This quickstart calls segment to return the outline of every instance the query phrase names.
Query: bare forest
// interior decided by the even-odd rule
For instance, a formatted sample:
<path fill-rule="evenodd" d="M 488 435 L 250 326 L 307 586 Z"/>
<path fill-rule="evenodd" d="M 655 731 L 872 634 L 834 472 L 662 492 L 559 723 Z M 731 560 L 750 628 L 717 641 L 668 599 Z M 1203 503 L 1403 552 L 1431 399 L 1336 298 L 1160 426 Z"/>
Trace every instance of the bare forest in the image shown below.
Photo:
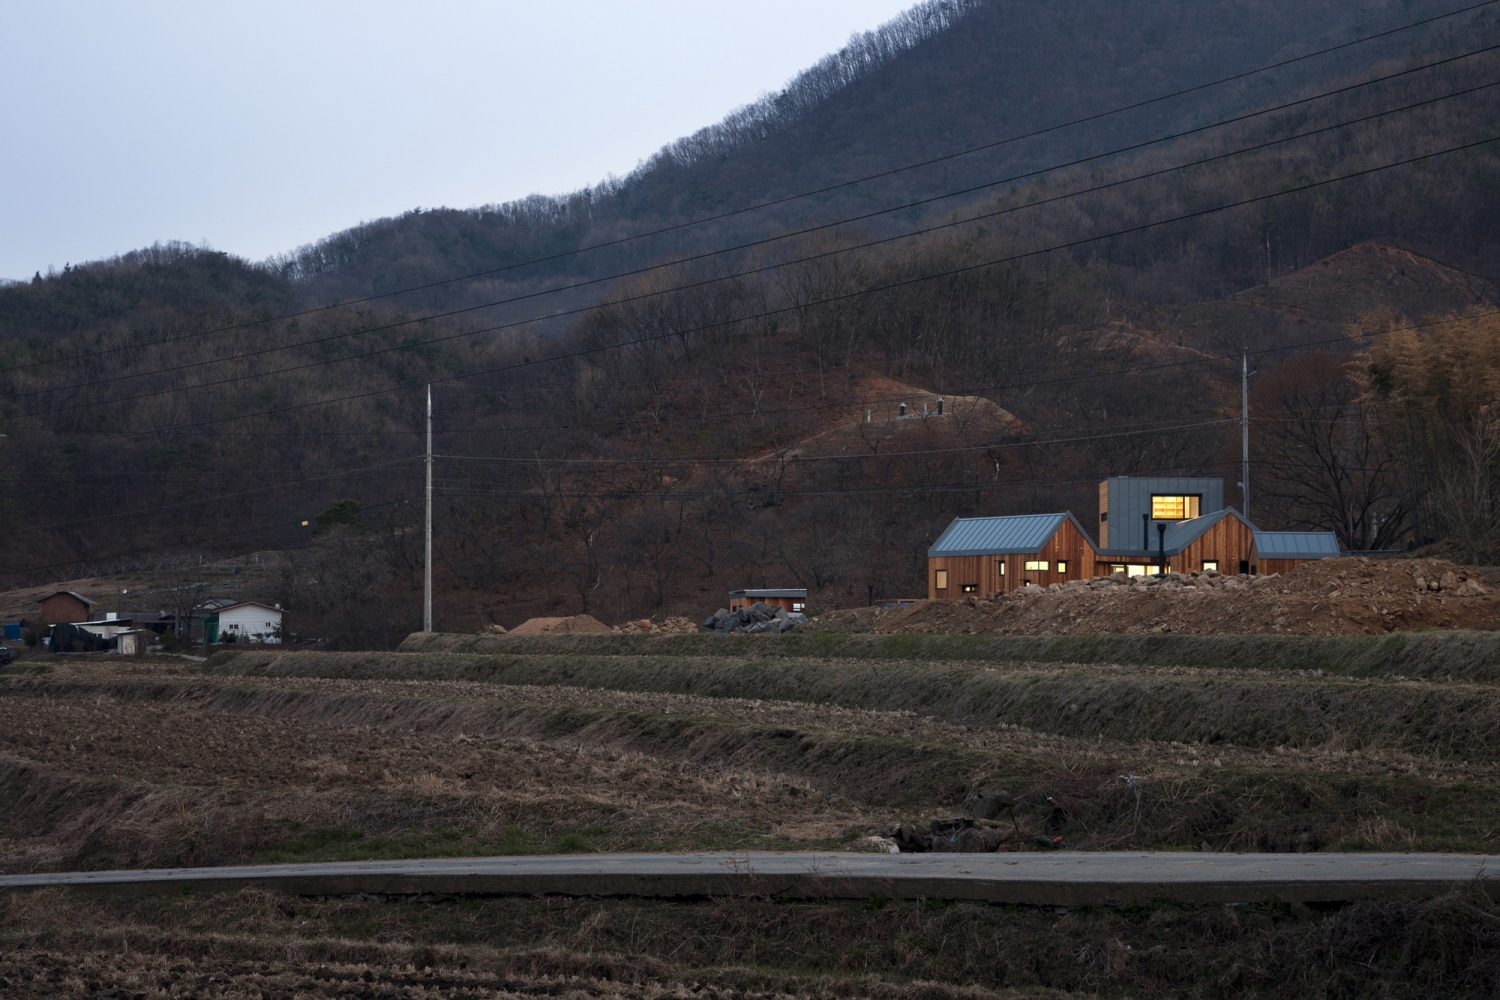
<path fill-rule="evenodd" d="M 190 246 L 164 245 L 0 288 L 0 494 L 13 540 L 4 573 L 13 587 L 251 552 L 279 552 L 260 586 L 297 615 L 305 634 L 349 645 L 390 645 L 419 621 L 424 386 L 433 384 L 438 625 L 456 630 L 582 611 L 609 621 L 714 611 L 731 587 L 806 586 L 818 610 L 924 593 L 924 550 L 953 516 L 1071 509 L 1093 530 L 1097 482 L 1110 474 L 1220 475 L 1237 507 L 1240 353 L 1252 355 L 1252 517 L 1264 528 L 1332 528 L 1350 550 L 1432 546 L 1465 563 L 1490 560 L 1500 547 L 1500 415 L 1490 408 L 1500 367 L 1495 260 L 1499 21 L 1484 12 L 1136 115 L 892 174 L 758 212 L 741 209 L 982 144 L 992 102 L 1013 106 L 1001 134 L 1212 75 L 1194 59 L 1154 76 L 1127 59 L 1120 84 L 1079 95 L 1085 57 L 1116 21 L 1093 25 L 1054 96 L 1007 97 L 1008 51 L 1023 63 L 1063 44 L 1059 17 L 1089 13 L 1082 1 L 1052 11 L 951 0 L 924 5 L 810 70 L 782 92 L 664 150 L 632 175 L 586 192 L 466 212 L 422 211 L 362 227 L 264 264 Z M 1271 5 L 1247 18 L 1239 60 L 1261 66 L 1289 53 Z M 1298 7 L 1330 45 L 1354 30 L 1332 4 Z M 1018 17 L 1040 32 L 1037 52 L 1013 52 Z M 356 516 L 318 522 L 341 499 Z M 881 108 L 879 129 L 850 109 Z"/>

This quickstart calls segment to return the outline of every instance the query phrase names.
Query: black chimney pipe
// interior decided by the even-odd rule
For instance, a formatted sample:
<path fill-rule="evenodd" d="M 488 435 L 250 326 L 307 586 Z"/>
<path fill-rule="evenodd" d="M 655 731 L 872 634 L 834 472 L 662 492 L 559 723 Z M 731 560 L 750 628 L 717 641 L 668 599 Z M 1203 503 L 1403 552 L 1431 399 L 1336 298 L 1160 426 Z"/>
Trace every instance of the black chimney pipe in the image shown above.
<path fill-rule="evenodd" d="M 1164 576 L 1167 571 L 1167 566 L 1164 541 L 1166 526 L 1164 523 L 1158 523 L 1157 527 L 1159 536 L 1159 557 L 1160 563 L 1159 574 Z"/>
<path fill-rule="evenodd" d="M 1149 514 L 1142 514 L 1143 524 L 1143 551 L 1149 553 Z"/>

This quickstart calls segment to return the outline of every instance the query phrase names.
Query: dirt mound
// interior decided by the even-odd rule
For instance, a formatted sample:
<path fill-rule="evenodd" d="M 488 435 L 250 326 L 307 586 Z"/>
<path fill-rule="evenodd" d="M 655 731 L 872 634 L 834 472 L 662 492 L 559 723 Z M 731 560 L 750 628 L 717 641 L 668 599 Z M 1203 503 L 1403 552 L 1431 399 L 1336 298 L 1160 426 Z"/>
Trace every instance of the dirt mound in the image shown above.
<path fill-rule="evenodd" d="M 613 628 L 613 631 L 628 634 L 674 634 L 693 633 L 697 632 L 697 625 L 691 620 L 680 617 L 669 617 L 660 623 L 647 619 L 628 622 Z"/>
<path fill-rule="evenodd" d="M 524 635 L 578 633 L 606 633 L 613 630 L 588 614 L 583 614 L 569 617 L 547 617 L 530 619 L 511 630 L 509 634 Z"/>
<path fill-rule="evenodd" d="M 991 599 L 924 601 L 888 611 L 854 609 L 822 615 L 813 627 L 819 631 L 896 633 L 905 632 L 943 633 L 1068 634 L 1171 632 L 1196 633 L 1373 634 L 1422 628 L 1500 629 L 1500 597 L 1490 592 L 1477 574 L 1443 559 L 1375 560 L 1359 557 L 1310 562 L 1283 576 L 1224 576 L 1213 572 L 1128 578 L 1122 575 L 1025 589 Z"/>

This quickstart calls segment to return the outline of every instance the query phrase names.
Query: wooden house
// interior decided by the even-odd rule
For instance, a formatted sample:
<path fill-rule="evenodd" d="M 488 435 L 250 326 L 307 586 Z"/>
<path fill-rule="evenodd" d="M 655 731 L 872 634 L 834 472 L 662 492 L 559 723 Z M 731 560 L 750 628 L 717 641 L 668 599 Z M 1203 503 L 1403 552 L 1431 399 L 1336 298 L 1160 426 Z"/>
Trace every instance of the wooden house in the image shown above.
<path fill-rule="evenodd" d="M 1122 549 L 1101 549 L 1097 555 L 1096 572 L 1100 577 L 1122 572 L 1131 575 L 1149 575 L 1159 572 L 1164 562 L 1167 571 L 1183 573 L 1212 570 L 1231 575 L 1251 572 L 1254 568 L 1253 555 L 1255 528 L 1231 507 L 1189 520 L 1162 522 L 1153 535 L 1153 548 L 1149 552 L 1134 546 Z"/>
<path fill-rule="evenodd" d="M 49 625 L 61 623 L 81 622 L 90 619 L 90 610 L 96 602 L 74 592 L 56 592 L 38 600 L 41 608 L 36 620 L 40 625 Z"/>
<path fill-rule="evenodd" d="M 1043 586 L 1068 580 L 1086 579 L 1094 575 L 1094 543 L 1070 512 L 1065 513 L 955 519 L 928 551 L 928 599 L 950 599 L 1006 593 L 1028 585 Z"/>

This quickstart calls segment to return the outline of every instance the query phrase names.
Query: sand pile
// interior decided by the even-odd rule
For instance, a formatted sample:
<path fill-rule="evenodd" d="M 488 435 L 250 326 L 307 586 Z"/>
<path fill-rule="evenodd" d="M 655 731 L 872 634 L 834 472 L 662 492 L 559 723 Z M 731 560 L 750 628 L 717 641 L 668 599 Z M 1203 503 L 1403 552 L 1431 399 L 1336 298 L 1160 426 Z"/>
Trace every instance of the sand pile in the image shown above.
<path fill-rule="evenodd" d="M 1373 560 L 1360 557 L 1310 562 L 1283 576 L 1226 576 L 1216 573 L 1170 574 L 1164 578 L 1115 576 L 1027 589 L 991 599 L 971 598 L 959 601 L 924 601 L 888 611 L 866 608 L 825 614 L 813 625 L 815 630 L 850 632 L 994 633 L 1003 634 L 1192 633 L 1376 634 L 1418 628 L 1500 629 L 1500 598 L 1474 573 L 1443 559 Z"/>
<path fill-rule="evenodd" d="M 568 617 L 551 617 L 530 619 L 510 631 L 511 635 L 528 635 L 574 633 L 609 633 L 611 629 L 590 615 L 584 614 Z"/>

